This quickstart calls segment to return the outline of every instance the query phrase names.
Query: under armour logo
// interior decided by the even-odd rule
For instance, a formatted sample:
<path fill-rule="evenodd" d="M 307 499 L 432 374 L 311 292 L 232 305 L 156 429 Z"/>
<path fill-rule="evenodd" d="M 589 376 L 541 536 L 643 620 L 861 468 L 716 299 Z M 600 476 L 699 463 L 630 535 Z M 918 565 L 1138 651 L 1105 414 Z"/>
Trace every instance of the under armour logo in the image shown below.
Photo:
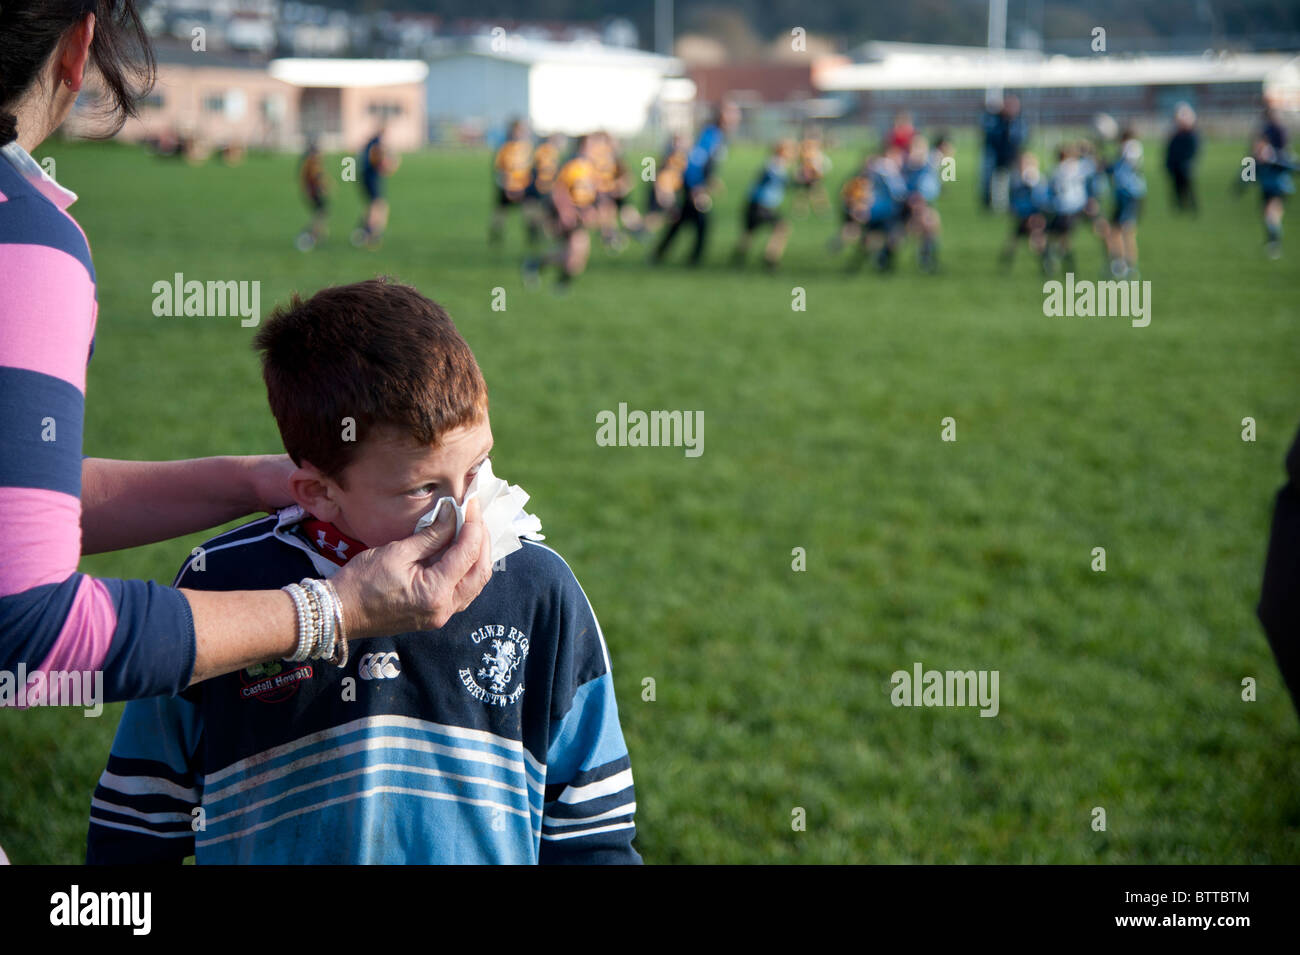
<path fill-rule="evenodd" d="M 317 532 L 318 540 L 318 546 L 323 549 L 327 549 L 334 552 L 340 559 L 346 559 L 346 552 L 348 549 L 348 543 L 344 540 L 340 538 L 338 544 L 332 544 L 327 541 L 324 529 Z"/>

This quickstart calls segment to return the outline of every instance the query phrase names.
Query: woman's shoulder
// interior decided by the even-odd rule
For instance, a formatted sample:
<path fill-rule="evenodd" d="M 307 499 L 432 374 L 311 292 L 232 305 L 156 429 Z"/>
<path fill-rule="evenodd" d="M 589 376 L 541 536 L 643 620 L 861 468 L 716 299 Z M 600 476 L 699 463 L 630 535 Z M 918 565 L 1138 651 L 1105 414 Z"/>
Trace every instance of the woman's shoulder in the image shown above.
<path fill-rule="evenodd" d="M 79 267 L 93 284 L 95 277 L 88 243 L 84 234 L 74 219 L 51 200 L 7 161 L 0 161 L 0 272 L 12 279 L 39 282 L 51 272 L 64 274 Z"/>

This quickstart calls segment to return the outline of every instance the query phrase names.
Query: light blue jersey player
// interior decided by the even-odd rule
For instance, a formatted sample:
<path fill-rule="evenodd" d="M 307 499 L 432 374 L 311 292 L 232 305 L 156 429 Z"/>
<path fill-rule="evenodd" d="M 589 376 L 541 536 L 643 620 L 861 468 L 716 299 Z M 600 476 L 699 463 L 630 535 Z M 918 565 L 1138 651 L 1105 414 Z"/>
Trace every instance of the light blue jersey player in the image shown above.
<path fill-rule="evenodd" d="M 918 264 L 923 271 L 934 272 L 938 266 L 937 258 L 940 224 L 939 214 L 933 207 L 941 192 L 940 166 L 943 158 L 941 149 L 931 150 L 925 136 L 917 134 L 912 138 L 902 172 L 907 194 L 903 214 L 904 223 L 908 233 L 917 237 L 919 245 Z"/>
<path fill-rule="evenodd" d="M 1142 171 L 1143 146 L 1133 130 L 1127 130 L 1122 134 L 1119 155 L 1109 168 L 1114 202 L 1108 233 L 1107 247 L 1112 277 L 1138 279 L 1137 262 L 1137 224 L 1142 203 L 1147 191 L 1146 181 Z"/>
<path fill-rule="evenodd" d="M 1081 158 L 1078 145 L 1068 144 L 1058 149 L 1058 163 L 1047 183 L 1052 211 L 1047 222 L 1047 251 L 1049 271 L 1054 270 L 1055 263 L 1060 262 L 1068 272 L 1074 269 L 1074 259 L 1071 241 L 1072 228 L 1088 206 L 1088 183 L 1092 170 Z"/>
<path fill-rule="evenodd" d="M 1053 207 L 1047 183 L 1041 174 L 1037 157 L 1027 150 L 1018 157 L 1009 186 L 1009 206 L 1013 221 L 1012 230 L 1000 253 L 1000 262 L 1005 270 L 1010 270 L 1019 240 L 1024 239 L 1046 270 L 1046 223 Z"/>
<path fill-rule="evenodd" d="M 903 217 L 907 202 L 908 188 L 902 170 L 905 152 L 897 145 L 889 145 L 881 155 L 872 158 L 868 163 L 868 174 L 871 186 L 871 198 L 863 245 L 863 254 L 874 254 L 877 267 L 883 271 L 892 270 L 894 252 L 901 237 L 904 224 Z"/>

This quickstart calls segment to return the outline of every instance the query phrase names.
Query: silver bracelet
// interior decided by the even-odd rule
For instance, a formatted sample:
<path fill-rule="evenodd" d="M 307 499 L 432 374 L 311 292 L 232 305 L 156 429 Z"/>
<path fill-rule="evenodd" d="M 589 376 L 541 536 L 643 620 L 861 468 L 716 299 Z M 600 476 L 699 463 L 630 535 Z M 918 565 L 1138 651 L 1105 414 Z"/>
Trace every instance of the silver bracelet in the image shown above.
<path fill-rule="evenodd" d="M 314 659 L 329 659 L 334 656 L 335 650 L 336 629 L 332 601 L 323 581 L 306 577 L 300 582 L 312 596 L 319 610 L 320 628 L 320 640 L 310 655 Z"/>
<path fill-rule="evenodd" d="M 332 663 L 341 668 L 347 665 L 349 654 L 349 648 L 346 637 L 344 626 L 343 607 L 337 591 L 332 582 L 327 579 L 322 582 L 332 605 L 335 618 L 336 632 L 336 644 L 335 651 L 327 659 Z"/>
<path fill-rule="evenodd" d="M 289 594 L 294 603 L 297 622 L 297 641 L 295 651 L 292 655 L 282 658 L 287 661 L 298 662 L 306 660 L 312 644 L 312 633 L 310 609 L 308 603 L 309 599 L 302 585 L 290 583 L 281 589 Z"/>

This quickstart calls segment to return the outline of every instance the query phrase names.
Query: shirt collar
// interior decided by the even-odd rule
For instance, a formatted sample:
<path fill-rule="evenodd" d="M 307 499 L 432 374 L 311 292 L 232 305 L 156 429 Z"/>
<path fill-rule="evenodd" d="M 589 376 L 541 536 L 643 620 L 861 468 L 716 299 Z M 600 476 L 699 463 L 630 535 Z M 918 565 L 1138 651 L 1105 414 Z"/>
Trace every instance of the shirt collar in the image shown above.
<path fill-rule="evenodd" d="M 0 147 L 0 154 L 30 183 L 46 198 L 61 210 L 66 210 L 77 198 L 76 194 L 58 184 L 33 158 L 16 140 Z"/>
<path fill-rule="evenodd" d="M 323 577 L 329 578 L 340 569 L 340 565 L 328 559 L 300 533 L 301 529 L 297 526 L 310 517 L 301 506 L 295 504 L 280 510 L 276 513 L 277 521 L 272 535 L 277 539 L 305 553 L 311 561 L 316 571 Z"/>

